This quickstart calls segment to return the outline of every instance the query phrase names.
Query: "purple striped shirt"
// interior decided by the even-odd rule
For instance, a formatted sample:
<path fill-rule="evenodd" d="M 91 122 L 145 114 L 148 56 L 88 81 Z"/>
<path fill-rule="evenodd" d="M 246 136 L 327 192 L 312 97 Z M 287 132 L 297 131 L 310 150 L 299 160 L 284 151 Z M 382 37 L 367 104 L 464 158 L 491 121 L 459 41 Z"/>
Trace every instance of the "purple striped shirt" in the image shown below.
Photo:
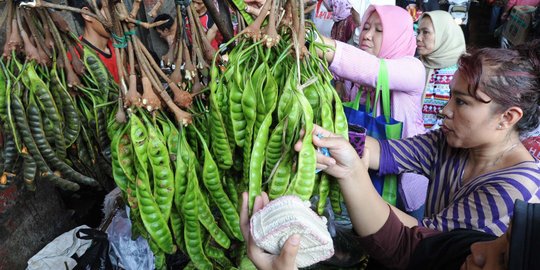
<path fill-rule="evenodd" d="M 398 174 L 406 172 L 411 172 L 424 175 L 430 179 L 427 196 L 425 217 L 421 222 L 424 226 L 442 231 L 448 231 L 459 228 L 468 229 L 475 229 L 499 236 L 506 231 L 513 209 L 513 203 L 517 198 L 529 202 L 538 202 L 540 193 L 540 163 L 530 161 L 522 162 L 510 167 L 481 175 L 463 185 L 462 176 L 467 160 L 467 150 L 449 147 L 441 130 L 437 130 L 422 135 L 400 140 L 380 141 L 381 149 L 380 174 Z"/>

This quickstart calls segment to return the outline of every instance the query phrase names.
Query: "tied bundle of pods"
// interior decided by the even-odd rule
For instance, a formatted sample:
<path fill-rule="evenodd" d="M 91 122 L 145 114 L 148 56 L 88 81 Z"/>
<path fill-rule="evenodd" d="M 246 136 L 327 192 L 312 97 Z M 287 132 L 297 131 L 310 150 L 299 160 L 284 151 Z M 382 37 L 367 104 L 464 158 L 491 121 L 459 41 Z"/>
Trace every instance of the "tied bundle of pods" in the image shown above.
<path fill-rule="evenodd" d="M 154 254 L 156 270 L 165 268 L 165 254 L 173 254 L 179 249 L 188 255 L 193 265 L 200 269 L 213 269 L 213 264 L 228 269 L 234 265 L 225 254 L 234 242 L 243 240 L 240 230 L 239 216 L 235 208 L 238 202 L 237 191 L 225 189 L 221 181 L 234 183 L 232 178 L 221 176 L 209 146 L 202 134 L 193 126 L 176 128 L 175 124 L 161 112 L 150 113 L 142 109 L 134 109 L 127 123 L 109 131 L 113 134 L 111 146 L 113 161 L 113 172 L 115 181 L 123 192 L 131 209 L 130 214 L 134 235 L 141 235 L 147 239 Z M 194 143 L 197 148 L 190 146 Z M 219 213 L 213 212 L 215 208 Z"/>
<path fill-rule="evenodd" d="M 340 195 L 338 185 L 331 185 L 327 175 L 316 173 L 316 151 L 309 136 L 300 137 L 301 129 L 310 135 L 314 122 L 343 136 L 347 136 L 347 124 L 340 100 L 330 83 L 331 77 L 325 62 L 317 57 L 316 50 L 322 45 L 314 42 L 314 36 L 309 35 L 310 47 L 300 46 L 305 35 L 302 28 L 301 13 L 287 14 L 282 18 L 275 17 L 281 2 L 268 1 L 260 14 L 266 14 L 272 6 L 264 35 L 259 30 L 265 16 L 259 17 L 236 37 L 237 45 L 226 55 L 215 55 L 211 67 L 210 96 L 205 100 L 208 109 L 199 97 L 195 98 L 192 124 L 177 131 L 170 122 L 168 128 L 159 117 L 144 116 L 139 109 L 129 121 L 131 128 L 119 133 L 120 139 L 113 139 L 113 153 L 127 153 L 130 157 L 126 161 L 120 156 L 114 170 L 121 175 L 132 175 L 133 181 L 125 185 L 125 192 L 132 210 L 138 211 L 156 255 L 156 267 L 163 267 L 163 253 L 174 251 L 174 245 L 188 255 L 191 261 L 187 268 L 207 269 L 218 268 L 230 269 L 236 263 L 240 269 L 248 269 L 239 228 L 237 210 L 239 193 L 248 189 L 252 206 L 254 197 L 264 190 L 274 198 L 287 194 L 294 194 L 306 200 L 315 195 L 319 196 L 318 210 L 322 212 L 329 195 L 336 211 L 340 209 Z M 139 146 L 153 143 L 157 139 L 150 139 L 155 129 L 157 135 L 161 158 L 155 161 L 150 151 L 158 146 L 137 150 Z M 161 176 L 156 169 L 146 172 L 140 160 L 172 168 Z M 293 144 L 302 138 L 303 146 L 298 154 L 293 149 Z M 289 1 L 287 10 L 302 10 L 294 1 Z M 167 164 L 160 161 L 176 152 L 175 158 Z M 166 181 L 160 179 L 166 174 L 170 178 Z M 159 227 L 162 233 L 150 231 Z M 146 127 L 146 134 L 141 127 L 141 121 Z M 276 34 L 278 25 L 281 35 Z M 134 132 L 133 125 L 140 127 Z M 235 254 L 227 249 L 241 252 Z M 136 120 L 135 115 L 143 120 Z"/>
<path fill-rule="evenodd" d="M 192 125 L 176 127 L 160 110 L 149 110 L 143 103 L 129 102 L 131 94 L 127 94 L 124 104 L 129 104 L 128 120 L 124 125 L 114 121 L 110 122 L 111 145 L 114 177 L 131 209 L 131 218 L 134 225 L 134 235 L 142 235 L 148 240 L 155 255 L 156 268 L 165 268 L 165 254 L 175 253 L 177 248 L 187 254 L 191 261 L 188 267 L 203 269 L 232 267 L 242 255 L 227 251 L 231 249 L 237 251 L 242 247 L 237 209 L 239 192 L 249 188 L 252 193 L 262 189 L 263 168 L 267 167 L 267 178 L 271 178 L 279 163 L 289 173 L 284 181 L 292 180 L 292 184 L 275 182 L 275 196 L 279 196 L 287 191 L 309 199 L 317 183 L 315 171 L 315 151 L 307 135 L 304 140 L 306 146 L 297 157 L 291 146 L 300 138 L 300 129 L 305 128 L 311 130 L 313 122 L 322 123 L 323 116 L 329 129 L 346 132 L 346 124 L 340 103 L 335 101 L 335 94 L 330 85 L 327 70 L 324 76 L 317 75 L 323 62 L 305 52 L 302 64 L 294 58 L 292 41 L 299 31 L 289 31 L 290 25 L 284 23 L 284 37 L 280 42 L 274 25 L 275 37 L 273 41 L 267 38 L 263 42 L 275 43 L 273 48 L 265 48 L 262 40 L 251 42 L 242 38 L 237 47 L 227 55 L 229 61 L 223 66 L 214 65 L 211 70 L 210 95 L 205 101 L 197 96 L 190 110 Z M 196 67 L 203 70 L 205 57 L 196 51 L 197 44 L 190 44 L 193 50 L 189 53 L 187 34 L 180 34 L 176 54 L 184 60 L 195 59 Z M 240 93 L 240 106 L 245 106 L 245 117 L 250 119 L 248 129 L 229 109 L 229 100 L 237 98 Z M 185 25 L 185 13 L 191 24 L 196 26 L 190 8 L 179 6 L 178 21 Z M 192 79 L 199 78 L 186 63 L 181 77 Z M 327 110 L 321 114 L 313 112 L 310 102 L 324 105 Z M 300 89 L 310 87 L 306 85 L 298 87 L 306 81 L 313 82 L 309 100 Z M 242 146 L 236 145 L 234 129 L 244 133 Z M 242 33 L 256 33 L 264 17 L 258 19 L 258 26 L 253 25 Z M 268 148 L 272 155 L 273 161 L 265 162 L 264 156 Z M 200 40 L 193 33 L 201 32 L 195 29 L 190 32 L 192 41 Z M 279 125 L 281 132 L 270 134 L 270 130 Z M 280 138 L 288 135 L 285 146 L 283 150 Z M 240 86 L 233 90 L 227 90 L 233 83 Z M 311 67 L 302 68 L 303 78 L 298 68 L 307 64 Z M 322 190 L 328 191 L 328 185 L 319 184 Z M 266 144 L 272 134 L 274 145 Z M 298 172 L 293 171 L 293 166 L 304 169 Z M 280 160 L 282 153 L 286 153 L 284 161 Z M 241 158 L 233 158 L 233 154 L 240 154 Z M 128 57 L 131 44 L 128 39 Z M 209 102 L 209 111 L 203 101 Z M 293 123 L 285 124 L 289 117 Z M 248 81 L 250 86 L 244 86 L 244 81 Z"/>
<path fill-rule="evenodd" d="M 115 85 L 107 70 L 93 51 L 82 47 L 65 22 L 58 14 L 45 9 L 37 10 L 16 8 L 10 0 L 7 5 L 8 19 L 7 38 L 1 62 L 2 68 L 0 75 L 0 116 L 4 138 L 4 165 L 0 185 L 7 185 L 9 179 L 18 172 L 22 172 L 25 184 L 28 190 L 35 190 L 35 177 L 39 174 L 41 178 L 50 180 L 62 189 L 76 191 L 83 185 L 99 188 L 106 185 L 106 173 L 111 171 L 108 150 L 109 145 L 106 128 L 109 101 L 117 98 Z M 25 61 L 20 61 L 20 57 L 25 57 Z"/>
<path fill-rule="evenodd" d="M 127 11 L 121 2 L 116 2 L 112 23 L 117 45 L 120 57 L 127 57 L 127 69 L 120 72 L 129 81 L 126 91 L 121 90 L 119 105 L 110 115 L 107 131 L 111 139 L 111 152 L 114 179 L 130 209 L 133 237 L 140 235 L 147 239 L 154 254 L 156 270 L 166 268 L 165 255 L 175 253 L 179 250 L 189 256 L 191 264 L 201 269 L 209 269 L 217 265 L 229 269 L 234 265 L 225 254 L 233 242 L 242 240 L 239 224 L 239 216 L 236 210 L 237 198 L 232 200 L 223 188 L 217 167 L 206 141 L 208 137 L 205 116 L 205 105 L 200 94 L 206 89 L 200 80 L 214 54 L 206 39 L 202 37 L 202 28 L 192 6 L 177 5 L 178 40 L 168 53 L 176 56 L 175 63 L 176 68 L 170 76 L 166 76 L 137 37 L 131 34 L 125 39 L 118 39 L 119 35 L 128 36 L 132 28 L 131 21 L 126 21 Z M 174 95 L 173 100 L 159 82 L 164 81 Z M 162 110 L 161 102 L 166 104 L 172 114 Z M 184 29 L 188 21 L 192 31 Z M 204 163 L 197 160 L 204 156 Z M 138 79 L 142 83 L 138 89 Z"/>
<path fill-rule="evenodd" d="M 309 47 L 304 46 L 305 33 L 302 10 L 302 1 L 293 1 L 267 0 L 261 9 L 260 16 L 237 36 L 238 44 L 228 54 L 227 60 L 220 63 L 215 61 L 211 71 L 210 117 L 210 141 L 220 169 L 225 173 L 242 172 L 241 190 L 247 188 L 249 192 L 249 206 L 253 205 L 254 197 L 266 190 L 272 199 L 287 194 L 295 194 L 304 200 L 308 200 L 314 195 L 319 195 L 318 212 L 322 213 L 329 194 L 334 210 L 339 211 L 339 188 L 330 182 L 326 174 L 316 174 L 316 151 L 309 136 L 299 136 L 302 129 L 307 135 L 312 133 L 314 123 L 347 138 L 347 123 L 339 97 L 330 83 L 332 77 L 327 68 L 327 63 L 317 57 L 317 49 L 324 45 L 312 41 L 314 35 L 308 35 Z M 304 144 L 298 154 L 292 147 L 300 138 Z M 268 19 L 263 33 L 260 26 L 268 13 Z M 276 17 L 283 4 L 285 12 L 283 17 Z M 243 164 L 236 166 L 233 161 L 243 157 Z M 309 25 L 309 33 L 317 31 Z"/>
<path fill-rule="evenodd" d="M 148 111 L 154 111 L 162 108 L 162 102 L 174 116 L 176 121 L 185 125 L 191 123 L 191 114 L 184 110 L 191 106 L 193 97 L 200 92 L 189 93 L 185 90 L 192 85 L 179 81 L 174 81 L 165 74 L 153 59 L 150 52 L 146 48 L 136 34 L 137 27 L 149 29 L 163 24 L 168 21 L 160 21 L 149 23 L 137 19 L 142 1 L 138 0 L 134 1 L 128 5 L 120 0 L 111 1 L 107 0 L 102 0 L 99 10 L 94 1 L 88 1 L 92 8 L 86 9 L 80 9 L 52 3 L 42 0 L 35 0 L 30 2 L 21 2 L 19 6 L 40 10 L 50 9 L 65 10 L 81 13 L 95 18 L 110 32 L 114 40 L 114 53 L 118 69 L 119 86 L 118 97 L 118 107 L 116 118 L 118 122 L 124 123 L 126 119 L 125 110 L 134 105 L 138 107 L 141 102 Z M 173 98 L 161 83 L 162 79 L 173 93 Z M 161 5 L 161 0 L 152 11 L 152 15 L 158 12 Z M 139 92 L 138 85 L 142 85 L 142 96 Z M 132 10 L 128 12 L 128 6 L 131 6 Z"/>

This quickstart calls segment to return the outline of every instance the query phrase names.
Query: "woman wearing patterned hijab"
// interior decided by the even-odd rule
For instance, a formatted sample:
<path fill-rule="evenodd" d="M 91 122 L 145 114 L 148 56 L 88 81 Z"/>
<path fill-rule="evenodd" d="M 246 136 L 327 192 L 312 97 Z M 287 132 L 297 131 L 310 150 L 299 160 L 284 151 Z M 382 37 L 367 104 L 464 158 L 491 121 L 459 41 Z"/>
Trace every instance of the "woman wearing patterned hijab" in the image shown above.
<path fill-rule="evenodd" d="M 334 23 L 332 27 L 331 34 L 331 38 L 344 42 L 348 42 L 351 38 L 354 32 L 355 25 L 354 20 L 351 14 L 351 6 L 348 0 L 326 0 L 327 4 L 331 9 Z"/>
<path fill-rule="evenodd" d="M 445 11 L 432 11 L 423 14 L 420 20 L 419 28 L 417 38 L 417 51 L 426 69 L 426 85 L 424 90 L 423 109 L 424 126 L 428 129 L 440 127 L 437 123 L 437 115 L 447 102 L 449 98 L 449 84 L 457 68 L 457 62 L 461 54 L 465 53 L 466 48 L 464 35 L 461 29 L 454 21 L 451 15 Z"/>

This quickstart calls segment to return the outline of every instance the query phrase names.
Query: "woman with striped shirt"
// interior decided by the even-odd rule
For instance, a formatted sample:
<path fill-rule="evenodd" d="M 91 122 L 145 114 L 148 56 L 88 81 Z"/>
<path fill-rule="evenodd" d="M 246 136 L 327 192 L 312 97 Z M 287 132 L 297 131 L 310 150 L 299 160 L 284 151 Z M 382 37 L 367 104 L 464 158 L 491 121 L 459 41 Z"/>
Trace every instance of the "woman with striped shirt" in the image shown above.
<path fill-rule="evenodd" d="M 321 129 L 316 131 L 325 137 L 321 139 L 314 135 L 313 142 L 317 147 L 328 147 L 332 157 L 318 157 L 318 167 L 338 179 L 348 209 L 362 204 L 369 205 L 382 200 L 371 183 L 367 169 L 377 169 L 382 174 L 395 174 L 410 172 L 425 175 L 430 179 L 427 196 L 425 217 L 421 222 L 397 209 L 392 209 L 403 224 L 409 227 L 420 225 L 442 231 L 448 231 L 459 228 L 480 230 L 498 236 L 506 232 L 513 208 L 513 202 L 518 199 L 528 202 L 539 201 L 540 171 L 539 163 L 520 142 L 519 133 L 535 128 L 539 122 L 540 84 L 538 75 L 540 70 L 540 42 L 513 50 L 485 48 L 460 57 L 457 70 L 451 83 L 451 98 L 442 111 L 443 121 L 441 129 L 425 134 L 399 140 L 379 141 L 368 137 L 362 163 L 353 148 L 342 138 Z M 353 225 L 356 217 L 349 211 Z"/>

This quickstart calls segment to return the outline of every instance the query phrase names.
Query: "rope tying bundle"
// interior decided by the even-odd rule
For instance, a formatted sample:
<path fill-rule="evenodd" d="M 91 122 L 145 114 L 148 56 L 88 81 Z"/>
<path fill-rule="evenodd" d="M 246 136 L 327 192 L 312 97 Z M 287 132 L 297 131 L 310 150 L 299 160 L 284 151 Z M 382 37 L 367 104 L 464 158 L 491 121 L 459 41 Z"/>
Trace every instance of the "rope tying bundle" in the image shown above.
<path fill-rule="evenodd" d="M 115 42 L 114 42 L 113 46 L 116 48 L 126 48 L 128 45 L 128 40 L 130 40 L 132 35 L 136 34 L 135 30 L 130 30 L 132 31 L 124 32 L 124 36 L 119 36 L 113 33 L 112 32 L 112 36 Z M 140 24 L 140 20 L 139 22 L 138 19 L 136 24 Z"/>

